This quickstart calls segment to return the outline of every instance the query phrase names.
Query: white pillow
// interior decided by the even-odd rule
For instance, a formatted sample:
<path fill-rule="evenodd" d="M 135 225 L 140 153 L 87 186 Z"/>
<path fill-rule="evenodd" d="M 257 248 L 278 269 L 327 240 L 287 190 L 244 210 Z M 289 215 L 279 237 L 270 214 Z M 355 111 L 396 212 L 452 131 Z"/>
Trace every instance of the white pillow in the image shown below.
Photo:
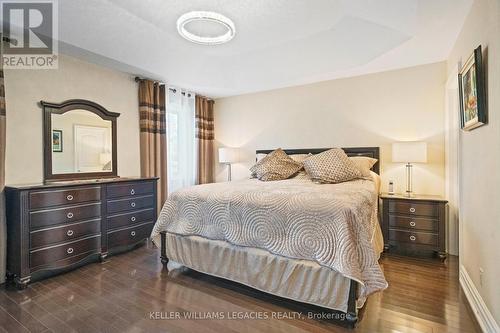
<path fill-rule="evenodd" d="M 256 162 L 258 162 L 264 158 L 266 155 L 267 157 L 267 154 L 259 153 L 257 154 L 256 155 Z"/>
<path fill-rule="evenodd" d="M 305 159 L 306 159 L 313 155 L 314 154 L 308 153 L 310 154 L 295 154 L 289 155 L 294 161 L 298 162 L 303 163 Z"/>
<path fill-rule="evenodd" d="M 365 177 L 369 177 L 371 176 L 370 172 L 372 167 L 376 164 L 378 160 L 377 159 L 364 156 L 351 156 L 350 158 L 362 173 L 364 178 Z"/>

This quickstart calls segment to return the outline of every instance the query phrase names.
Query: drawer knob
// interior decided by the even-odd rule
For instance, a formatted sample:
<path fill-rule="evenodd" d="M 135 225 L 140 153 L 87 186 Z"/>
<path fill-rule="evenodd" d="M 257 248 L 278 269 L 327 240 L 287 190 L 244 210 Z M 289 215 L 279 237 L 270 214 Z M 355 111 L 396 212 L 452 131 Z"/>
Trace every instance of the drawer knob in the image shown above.
<path fill-rule="evenodd" d="M 415 213 L 416 209 L 413 207 L 412 207 L 408 210 L 412 213 Z"/>
<path fill-rule="evenodd" d="M 132 222 L 135 222 L 136 221 L 136 217 L 134 216 L 132 216 L 131 219 Z"/>
<path fill-rule="evenodd" d="M 415 227 L 416 225 L 417 224 L 413 221 L 412 220 L 409 224 L 411 225 L 409 226 Z"/>
<path fill-rule="evenodd" d="M 66 198 L 68 201 L 72 201 L 74 199 L 73 195 L 69 194 L 69 196 L 68 194 Z"/>
<path fill-rule="evenodd" d="M 410 238 L 411 241 L 415 241 L 416 239 L 417 238 L 413 235 L 411 235 Z"/>
<path fill-rule="evenodd" d="M 70 254 L 72 254 L 74 251 L 74 249 L 70 247 L 70 248 L 67 249 L 67 253 Z"/>
<path fill-rule="evenodd" d="M 70 229 L 70 230 L 67 231 L 67 236 L 71 236 L 69 237 L 73 236 L 74 232 L 74 231 Z"/>
<path fill-rule="evenodd" d="M 137 232 L 133 231 L 130 233 L 132 237 L 135 237 L 136 233 Z"/>
<path fill-rule="evenodd" d="M 136 205 L 136 203 L 135 202 L 131 202 L 131 207 L 135 207 Z"/>
<path fill-rule="evenodd" d="M 135 194 L 135 190 L 133 189 L 131 189 L 130 194 L 133 195 Z"/>
<path fill-rule="evenodd" d="M 67 217 L 68 219 L 72 219 L 74 216 L 75 215 L 71 212 L 69 212 L 68 214 L 67 212 Z"/>

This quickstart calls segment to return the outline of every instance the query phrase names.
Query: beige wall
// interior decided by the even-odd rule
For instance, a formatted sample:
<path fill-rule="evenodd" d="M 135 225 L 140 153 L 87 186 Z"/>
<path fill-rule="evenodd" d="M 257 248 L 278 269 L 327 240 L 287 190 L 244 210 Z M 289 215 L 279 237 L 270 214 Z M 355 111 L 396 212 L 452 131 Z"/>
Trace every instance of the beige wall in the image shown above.
<path fill-rule="evenodd" d="M 473 5 L 455 45 L 448 60 L 448 70 L 451 74 L 458 63 L 464 63 L 476 47 L 481 44 L 487 68 L 487 86 L 489 118 L 489 124 L 472 131 L 460 133 L 460 144 L 459 148 L 460 160 L 459 168 L 460 172 L 460 255 L 461 263 L 465 268 L 497 322 L 500 323 L 500 289 L 498 285 L 500 278 L 500 207 L 499 203 L 500 169 L 500 55 L 500 2 L 496 0 L 476 0 Z M 480 268 L 485 269 L 481 280 L 479 272 Z"/>
<path fill-rule="evenodd" d="M 398 191 L 405 191 L 405 164 L 391 164 L 391 143 L 400 140 L 425 140 L 428 144 L 428 164 L 414 165 L 415 192 L 431 194 L 444 194 L 444 84 L 446 77 L 446 66 L 444 62 L 411 68 L 270 91 L 218 99 L 215 104 L 215 125 L 216 139 L 221 146 L 242 147 L 242 163 L 233 166 L 233 178 L 249 177 L 248 169 L 253 163 L 255 149 L 332 147 L 377 146 L 381 147 L 381 162 L 383 190 L 387 190 L 387 184 L 390 179 L 394 180 Z M 226 175 L 224 168 L 217 164 L 217 180 L 224 180 Z"/>
<path fill-rule="evenodd" d="M 68 56 L 60 56 L 58 70 L 5 70 L 7 119 L 6 184 L 13 184 L 39 182 L 43 180 L 43 170 L 42 109 L 37 103 L 41 100 L 58 103 L 70 99 L 88 99 L 101 105 L 110 111 L 121 113 L 117 123 L 118 159 L 118 175 L 123 176 L 140 176 L 139 145 L 138 100 L 137 85 L 130 74 L 115 71 L 84 62 Z"/>

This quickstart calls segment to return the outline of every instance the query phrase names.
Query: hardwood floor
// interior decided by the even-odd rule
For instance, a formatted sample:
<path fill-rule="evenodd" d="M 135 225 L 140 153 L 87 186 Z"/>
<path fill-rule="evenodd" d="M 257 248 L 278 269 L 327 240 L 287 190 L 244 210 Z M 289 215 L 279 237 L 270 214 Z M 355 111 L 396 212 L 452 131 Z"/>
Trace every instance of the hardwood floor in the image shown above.
<path fill-rule="evenodd" d="M 380 260 L 390 287 L 386 291 L 370 296 L 362 314 L 362 318 L 355 330 L 349 330 L 336 326 L 328 322 L 306 318 L 292 319 L 296 314 L 293 309 L 284 307 L 274 298 L 239 285 L 191 271 L 187 273 L 173 272 L 169 273 L 160 265 L 159 251 L 150 244 L 123 255 L 110 257 L 107 262 L 88 265 L 74 271 L 32 284 L 24 291 L 0 288 L 0 332 L 222 332 L 365 332 L 369 333 L 404 332 L 410 333 L 423 332 L 480 332 L 458 283 L 458 260 L 453 256 L 444 262 L 386 255 Z M 207 313 L 223 312 L 268 317 L 268 319 L 222 320 L 193 320 L 166 318 L 186 313 L 205 317 Z M 291 318 L 275 319 L 276 314 L 286 315 Z M 160 318 L 151 320 L 151 312 Z"/>

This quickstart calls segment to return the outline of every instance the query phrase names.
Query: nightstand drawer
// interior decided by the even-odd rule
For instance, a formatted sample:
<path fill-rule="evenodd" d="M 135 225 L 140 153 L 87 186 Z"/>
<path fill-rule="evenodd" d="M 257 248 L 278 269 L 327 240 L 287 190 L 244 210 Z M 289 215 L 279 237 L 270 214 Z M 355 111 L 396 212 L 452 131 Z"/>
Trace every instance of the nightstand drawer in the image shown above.
<path fill-rule="evenodd" d="M 389 209 L 389 213 L 395 213 L 409 215 L 418 215 L 423 216 L 438 217 L 438 205 L 430 203 L 424 203 L 404 201 L 394 201 L 389 201 L 388 205 Z"/>
<path fill-rule="evenodd" d="M 399 230 L 389 229 L 389 240 L 392 241 L 425 245 L 436 246 L 438 245 L 438 235 L 436 234 L 424 232 L 405 231 Z"/>
<path fill-rule="evenodd" d="M 414 230 L 438 231 L 438 220 L 431 219 L 427 218 L 417 217 L 404 216 L 389 214 L 389 227 L 392 228 Z"/>

